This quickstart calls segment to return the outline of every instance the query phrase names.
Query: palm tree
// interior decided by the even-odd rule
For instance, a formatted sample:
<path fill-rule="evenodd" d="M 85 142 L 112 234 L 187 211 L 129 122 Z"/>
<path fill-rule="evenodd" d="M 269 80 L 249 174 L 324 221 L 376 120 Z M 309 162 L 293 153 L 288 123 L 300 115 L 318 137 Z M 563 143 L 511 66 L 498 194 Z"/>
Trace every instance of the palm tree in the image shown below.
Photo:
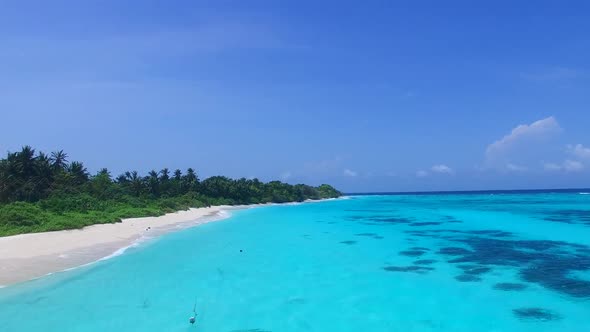
<path fill-rule="evenodd" d="M 83 165 L 83 163 L 74 161 L 67 167 L 67 171 L 74 183 L 74 185 L 79 185 L 84 183 L 88 181 L 89 177 L 88 171 L 87 170 Z"/>
<path fill-rule="evenodd" d="M 62 150 L 58 150 L 60 151 L 55 151 L 51 153 L 50 162 L 51 160 L 52 166 L 55 171 L 64 170 L 68 167 L 68 160 L 67 162 L 68 155 Z"/>
<path fill-rule="evenodd" d="M 37 199 L 47 196 L 47 191 L 53 183 L 54 179 L 50 159 L 47 155 L 42 152 L 41 151 L 35 159 L 35 163 L 34 176 L 28 181 L 31 181 L 35 192 L 33 193 L 32 198 L 36 200 Z"/>
<path fill-rule="evenodd" d="M 98 171 L 96 175 L 91 178 L 89 189 L 93 196 L 97 197 L 101 199 L 113 198 L 116 196 L 116 192 L 112 190 L 113 188 L 113 184 L 110 173 L 107 168 L 103 168 Z"/>
<path fill-rule="evenodd" d="M 154 197 L 158 197 L 160 192 L 159 189 L 159 181 L 158 174 L 159 173 L 154 170 L 153 170 L 148 173 L 148 177 L 146 179 L 147 184 L 148 182 L 148 187 L 149 191 Z"/>
<path fill-rule="evenodd" d="M 16 175 L 22 179 L 26 179 L 34 175 L 35 151 L 32 147 L 28 146 L 24 146 L 21 150 L 22 151 L 12 154 L 12 156 L 14 159 L 16 170 Z"/>
<path fill-rule="evenodd" d="M 35 191 L 33 179 L 36 170 L 35 167 L 35 150 L 29 146 L 23 146 L 20 152 L 8 153 L 5 163 L 5 168 L 8 196 L 8 200 L 21 200 L 30 201 L 34 198 L 33 192 Z"/>
<path fill-rule="evenodd" d="M 160 171 L 160 176 L 159 180 L 160 180 L 159 193 L 162 197 L 163 196 L 167 197 L 175 195 L 171 189 L 173 188 L 173 183 L 171 183 L 170 178 L 170 173 L 168 169 L 169 168 L 165 168 Z"/>
<path fill-rule="evenodd" d="M 180 181 L 182 176 L 182 173 L 180 169 L 176 169 L 174 172 L 174 178 L 176 181 Z"/>
<path fill-rule="evenodd" d="M 168 189 L 168 193 L 174 196 L 178 195 L 182 193 L 183 193 L 182 184 L 182 177 L 183 179 L 182 173 L 180 169 L 176 169 L 173 174 L 173 177 L 169 188 Z"/>
<path fill-rule="evenodd" d="M 0 203 L 7 202 L 11 191 L 10 192 L 9 180 L 10 176 L 8 170 L 8 164 L 7 160 L 3 159 L 0 159 Z"/>
<path fill-rule="evenodd" d="M 117 177 L 115 180 L 116 183 L 123 184 L 128 182 L 128 179 L 126 175 L 124 174 L 122 174 L 118 176 Z"/>
<path fill-rule="evenodd" d="M 168 181 L 170 179 L 169 175 L 170 173 L 168 169 L 169 168 L 165 168 L 160 171 L 161 176 L 160 177 L 161 182 L 162 181 Z"/>
<path fill-rule="evenodd" d="M 141 193 L 143 188 L 143 181 L 141 177 L 139 176 L 137 171 L 132 171 L 131 173 L 126 171 L 126 175 L 128 175 L 128 180 L 130 183 L 132 191 L 135 196 L 140 196 Z"/>
<path fill-rule="evenodd" d="M 98 171 L 97 176 L 107 176 L 110 180 L 111 176 L 111 175 L 107 168 L 103 168 Z"/>
<path fill-rule="evenodd" d="M 198 188 L 199 181 L 198 177 L 196 173 L 193 168 L 188 168 L 187 170 L 187 174 L 183 177 L 182 182 L 182 191 L 184 192 L 193 191 L 197 191 L 197 186 Z"/>

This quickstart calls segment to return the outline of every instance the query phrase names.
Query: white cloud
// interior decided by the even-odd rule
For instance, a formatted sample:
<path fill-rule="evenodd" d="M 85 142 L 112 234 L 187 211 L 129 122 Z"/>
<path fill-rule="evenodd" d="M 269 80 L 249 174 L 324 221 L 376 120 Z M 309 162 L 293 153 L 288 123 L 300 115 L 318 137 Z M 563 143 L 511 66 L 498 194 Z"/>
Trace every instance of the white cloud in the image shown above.
<path fill-rule="evenodd" d="M 544 169 L 547 171 L 555 171 L 576 172 L 584 170 L 586 161 L 590 161 L 590 148 L 585 147 L 581 144 L 575 145 L 566 145 L 566 153 L 571 156 L 571 159 L 566 159 L 562 164 L 548 163 L 544 164 Z"/>
<path fill-rule="evenodd" d="M 416 176 L 419 177 L 425 177 L 429 175 L 429 173 L 428 172 L 423 170 L 420 170 L 416 172 Z"/>
<path fill-rule="evenodd" d="M 545 163 L 543 166 L 546 171 L 558 171 L 562 169 L 562 166 L 554 163 Z"/>
<path fill-rule="evenodd" d="M 506 169 L 510 171 L 518 172 L 522 172 L 527 170 L 527 168 L 523 166 L 518 165 L 510 163 L 509 163 L 507 164 L 506 165 Z"/>
<path fill-rule="evenodd" d="M 584 165 L 581 162 L 572 160 L 565 160 L 563 164 L 563 169 L 566 171 L 571 172 L 580 171 L 584 169 Z"/>
<path fill-rule="evenodd" d="M 290 171 L 286 171 L 284 172 L 280 175 L 281 180 L 282 179 L 283 180 L 287 180 L 292 177 L 292 173 Z"/>
<path fill-rule="evenodd" d="M 343 172 L 344 175 L 347 176 L 351 177 L 355 177 L 359 174 L 358 173 L 349 169 L 344 169 Z"/>
<path fill-rule="evenodd" d="M 453 174 L 454 172 L 451 168 L 443 164 L 439 164 L 441 165 L 435 165 L 431 167 L 431 169 L 433 172 L 445 174 Z"/>
<path fill-rule="evenodd" d="M 556 171 L 575 172 L 584 170 L 584 166 L 581 162 L 573 160 L 567 159 L 561 164 L 549 163 L 545 163 L 543 168 L 547 171 Z"/>
<path fill-rule="evenodd" d="M 590 160 L 590 148 L 585 147 L 581 144 L 576 144 L 578 145 L 568 145 L 567 148 L 567 152 L 572 155 L 580 159 L 586 159 Z"/>
<path fill-rule="evenodd" d="M 486 150 L 486 158 L 488 162 L 494 160 L 499 156 L 503 155 L 506 151 L 511 149 L 515 145 L 520 142 L 532 139 L 537 139 L 545 137 L 557 132 L 561 131 L 561 128 L 556 120 L 552 115 L 550 117 L 536 121 L 530 124 L 525 124 L 517 126 L 508 134 L 488 146 Z"/>

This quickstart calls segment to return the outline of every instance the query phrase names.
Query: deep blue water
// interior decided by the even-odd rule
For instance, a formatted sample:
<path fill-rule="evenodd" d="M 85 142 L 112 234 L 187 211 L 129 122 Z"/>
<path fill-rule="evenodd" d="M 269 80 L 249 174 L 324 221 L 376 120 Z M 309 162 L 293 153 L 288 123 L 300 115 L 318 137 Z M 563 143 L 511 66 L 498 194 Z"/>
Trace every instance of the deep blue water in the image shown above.
<path fill-rule="evenodd" d="M 317 203 L 264 207 L 235 212 L 232 218 L 167 235 L 128 251 L 123 255 L 82 268 L 0 290 L 0 331 L 257 331 L 590 331 L 590 196 L 579 191 L 557 192 L 537 192 L 370 195 Z M 188 325 L 188 319 L 195 304 L 199 314 L 195 326 Z"/>

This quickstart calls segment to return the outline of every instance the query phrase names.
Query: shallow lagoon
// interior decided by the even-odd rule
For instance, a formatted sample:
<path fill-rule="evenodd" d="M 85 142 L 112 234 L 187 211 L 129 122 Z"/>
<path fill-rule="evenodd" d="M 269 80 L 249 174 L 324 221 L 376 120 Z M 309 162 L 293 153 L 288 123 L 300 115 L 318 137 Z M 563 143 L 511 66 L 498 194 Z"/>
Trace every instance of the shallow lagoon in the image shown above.
<path fill-rule="evenodd" d="M 0 331 L 9 331 L 251 331 L 584 331 L 590 328 L 590 196 L 573 193 L 530 193 L 526 194 L 493 194 L 354 196 L 350 199 L 295 205 L 264 207 L 235 212 L 232 218 L 167 235 L 129 250 L 123 255 L 85 267 L 0 290 Z M 188 320 L 195 302 L 198 313 L 196 326 L 189 326 Z"/>

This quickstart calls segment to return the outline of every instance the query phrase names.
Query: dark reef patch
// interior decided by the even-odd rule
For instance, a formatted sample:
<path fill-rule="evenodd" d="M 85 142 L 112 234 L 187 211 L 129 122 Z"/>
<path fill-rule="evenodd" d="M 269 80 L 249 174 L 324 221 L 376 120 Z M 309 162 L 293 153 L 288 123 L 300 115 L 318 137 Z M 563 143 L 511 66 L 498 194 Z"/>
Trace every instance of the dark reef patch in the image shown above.
<path fill-rule="evenodd" d="M 475 275 L 469 274 L 461 274 L 463 275 L 456 276 L 455 279 L 461 282 L 478 282 L 482 280 L 482 279 Z"/>
<path fill-rule="evenodd" d="M 477 275 L 488 271 L 495 266 L 512 267 L 518 270 L 521 280 L 539 285 L 547 289 L 577 298 L 585 298 L 590 299 L 590 280 L 575 278 L 570 273 L 576 271 L 590 271 L 590 256 L 582 251 L 590 249 L 590 247 L 582 245 L 560 241 L 540 240 L 521 240 L 500 238 L 496 236 L 513 236 L 496 231 L 471 231 L 464 235 L 446 238 L 446 240 L 467 246 L 472 250 L 459 247 L 443 247 L 439 249 L 438 254 L 453 256 L 448 262 L 459 266 L 478 266 L 470 273 L 466 270 L 464 274 Z M 439 238 L 437 232 L 432 231 L 423 231 L 421 235 L 432 238 Z M 475 232 L 478 236 L 471 235 Z"/>
<path fill-rule="evenodd" d="M 524 284 L 516 283 L 496 283 L 493 288 L 497 290 L 508 291 L 521 291 L 527 288 L 528 287 Z"/>
<path fill-rule="evenodd" d="M 349 245 L 353 245 L 357 243 L 357 241 L 349 240 L 345 240 L 347 241 L 341 241 L 338 243 Z"/>
<path fill-rule="evenodd" d="M 404 232 L 410 234 L 417 236 L 423 236 L 435 238 L 441 238 L 435 234 L 441 234 L 448 233 L 458 235 L 469 235 L 467 236 L 476 235 L 484 235 L 488 237 L 501 237 L 499 238 L 509 237 L 513 236 L 513 233 L 499 230 L 483 230 L 467 231 L 463 231 L 452 229 L 432 229 L 428 230 L 408 230 Z M 452 239 L 453 237 L 446 235 L 443 237 Z"/>
<path fill-rule="evenodd" d="M 374 218 L 371 218 L 370 220 L 378 223 L 393 224 L 406 224 L 411 223 L 414 219 L 410 219 L 401 217 L 378 217 Z"/>
<path fill-rule="evenodd" d="M 385 271 L 392 272 L 409 272 L 423 274 L 431 271 L 435 269 L 431 267 L 419 266 L 388 266 L 383 268 Z"/>
<path fill-rule="evenodd" d="M 345 218 L 352 221 L 356 221 L 364 223 L 381 225 L 384 224 L 406 224 L 410 223 L 415 220 L 407 218 L 394 216 L 349 216 Z"/>
<path fill-rule="evenodd" d="M 413 257 L 418 257 L 424 255 L 426 252 L 418 250 L 406 250 L 404 251 L 400 251 L 399 254 L 401 255 Z"/>
<path fill-rule="evenodd" d="M 586 276 L 590 271 L 590 246 L 561 241 L 526 239 L 521 238 L 520 234 L 498 229 L 468 229 L 463 227 L 461 218 L 443 214 L 428 219 L 411 217 L 412 209 L 423 210 L 424 206 L 417 206 L 413 199 L 407 199 L 408 210 L 389 210 L 384 206 L 379 206 L 367 216 L 350 217 L 351 220 L 372 225 L 394 226 L 398 225 L 405 234 L 408 248 L 398 254 L 414 258 L 413 266 L 389 266 L 383 269 L 393 272 L 402 272 L 425 273 L 429 271 L 419 268 L 446 262 L 459 269 L 455 279 L 459 282 L 478 282 L 488 274 L 508 269 L 517 272 L 518 279 L 513 282 L 499 282 L 492 286 L 497 291 L 520 291 L 533 287 L 533 283 L 558 294 L 578 299 L 590 300 L 590 278 Z M 536 210 L 537 218 L 554 222 L 590 225 L 590 207 L 582 205 L 568 209 L 556 209 L 548 211 L 544 205 L 542 209 Z M 461 199 L 461 206 L 468 206 L 472 204 L 482 204 L 485 211 L 505 211 L 510 207 L 514 207 L 514 211 L 518 212 L 525 208 L 517 205 L 546 204 L 546 200 L 535 201 L 530 199 L 522 200 L 509 199 L 498 196 L 490 198 Z M 533 319 L 550 320 L 558 316 L 542 308 L 516 308 L 514 314 L 523 319 Z M 430 249 L 423 247 L 419 247 L 424 239 L 435 241 L 436 245 Z M 379 235 L 375 233 L 361 233 L 356 235 L 377 239 Z M 404 204 L 404 197 L 395 199 L 395 204 Z M 432 211 L 436 212 L 439 206 L 433 206 Z M 503 221 L 499 219 L 497 225 L 501 225 Z M 371 231 L 378 228 L 366 228 Z M 527 214 L 533 211 L 526 209 Z M 442 255 L 437 258 L 434 254 Z"/>
<path fill-rule="evenodd" d="M 580 298 L 590 298 L 590 281 L 571 277 L 569 271 L 585 271 L 590 270 L 590 257 L 573 257 L 567 258 L 559 257 L 561 258 L 549 259 L 549 258 L 533 264 L 527 268 L 521 269 L 520 275 L 523 280 L 536 283 L 546 288 L 563 293 L 567 294 L 573 297 Z"/>
<path fill-rule="evenodd" d="M 450 223 L 463 223 L 463 221 L 457 219 L 451 218 L 453 219 L 446 219 L 445 222 Z"/>
<path fill-rule="evenodd" d="M 477 235 L 486 235 L 492 237 L 509 237 L 513 236 L 513 233 L 505 231 L 497 230 L 475 230 L 477 231 L 473 231 L 465 232 L 465 233 Z"/>
<path fill-rule="evenodd" d="M 436 253 L 443 255 L 459 256 L 464 255 L 468 255 L 472 254 L 472 252 L 464 248 L 456 247 L 443 247 Z"/>
<path fill-rule="evenodd" d="M 549 310 L 541 308 L 532 307 L 530 308 L 525 308 L 513 309 L 514 315 L 523 320 L 530 320 L 551 321 L 561 319 L 559 315 Z"/>
<path fill-rule="evenodd" d="M 474 275 L 478 275 L 486 273 L 492 270 L 491 268 L 487 267 L 478 266 L 464 265 L 459 265 L 458 267 L 462 269 L 464 274 Z"/>
<path fill-rule="evenodd" d="M 351 212 L 374 212 L 381 213 L 388 212 L 390 211 L 375 209 L 346 209 L 342 211 Z"/>
<path fill-rule="evenodd" d="M 357 233 L 359 234 L 355 234 L 355 236 L 359 236 L 368 237 L 375 239 L 381 239 L 385 238 L 375 233 Z"/>
<path fill-rule="evenodd" d="M 381 215 L 374 215 L 372 216 L 349 216 L 345 218 L 348 220 L 359 222 L 363 224 L 372 225 L 388 225 L 405 224 L 409 224 L 415 220 L 412 218 L 406 218 L 398 216 L 386 215 L 385 216 Z"/>
<path fill-rule="evenodd" d="M 409 226 L 416 227 L 429 226 L 440 225 L 444 223 L 442 222 L 414 222 L 409 224 L 411 225 Z"/>
<path fill-rule="evenodd" d="M 351 216 L 347 216 L 346 219 L 349 220 L 354 221 L 361 220 L 365 220 L 370 219 L 370 217 L 360 216 L 353 215 Z"/>
<path fill-rule="evenodd" d="M 545 214 L 543 218 L 548 221 L 564 223 L 573 224 L 581 224 L 590 225 L 590 210 L 557 210 Z"/>

